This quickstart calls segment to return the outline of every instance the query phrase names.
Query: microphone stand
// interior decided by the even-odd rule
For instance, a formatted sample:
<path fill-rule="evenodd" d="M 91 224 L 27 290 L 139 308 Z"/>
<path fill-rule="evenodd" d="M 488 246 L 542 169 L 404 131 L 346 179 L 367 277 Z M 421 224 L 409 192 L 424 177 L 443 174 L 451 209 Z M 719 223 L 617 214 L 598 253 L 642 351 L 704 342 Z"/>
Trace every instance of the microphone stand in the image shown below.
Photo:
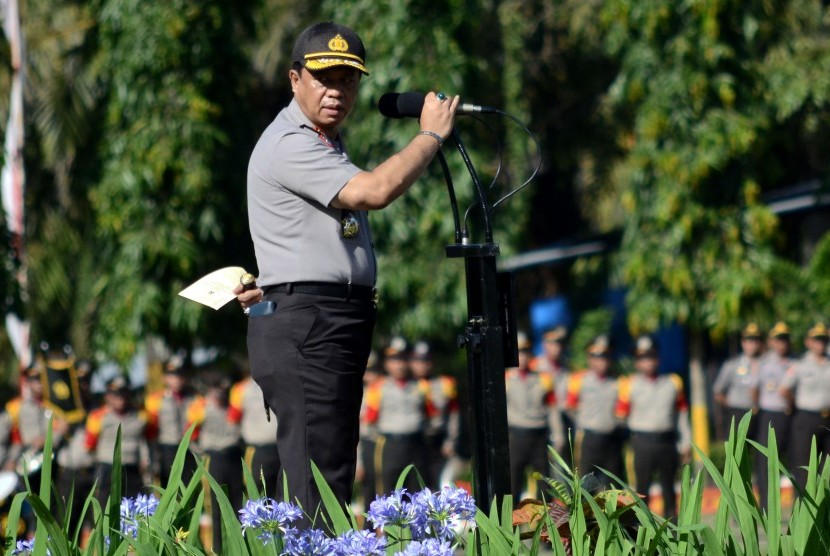
<path fill-rule="evenodd" d="M 458 336 L 458 346 L 466 349 L 467 361 L 467 373 L 471 402 L 469 410 L 472 427 L 471 439 L 473 471 L 473 494 L 482 509 L 487 510 L 495 500 L 499 507 L 504 496 L 510 494 L 509 449 L 506 402 L 505 367 L 518 365 L 518 353 L 516 346 L 515 313 L 513 305 L 514 286 L 511 273 L 497 273 L 496 258 L 499 254 L 499 245 L 494 243 L 490 218 L 492 209 L 459 135 L 454 128 L 452 136 L 472 178 L 482 211 L 485 231 L 485 242 L 481 244 L 470 244 L 466 235 L 456 234 L 456 243 L 446 248 L 446 257 L 465 259 L 468 319 L 464 332 Z M 453 205 L 456 201 L 450 181 L 448 181 Z"/>

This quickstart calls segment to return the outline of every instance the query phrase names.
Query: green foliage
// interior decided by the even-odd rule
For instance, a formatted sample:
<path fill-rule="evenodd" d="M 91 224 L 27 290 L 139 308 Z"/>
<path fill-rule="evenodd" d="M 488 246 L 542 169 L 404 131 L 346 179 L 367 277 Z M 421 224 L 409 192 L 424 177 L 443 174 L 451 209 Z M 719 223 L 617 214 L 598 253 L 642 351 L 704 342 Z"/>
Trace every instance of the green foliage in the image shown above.
<path fill-rule="evenodd" d="M 778 220 L 761 202 L 762 191 L 827 173 L 825 157 L 813 158 L 811 145 L 798 165 L 774 153 L 789 152 L 792 140 L 810 138 L 826 148 L 830 102 L 825 78 L 811 73 L 826 65 L 826 9 L 819 2 L 797 1 L 778 4 L 686 2 L 679 6 L 663 1 L 639 2 L 612 0 L 605 2 L 598 14 L 606 30 L 608 55 L 619 61 L 620 69 L 604 100 L 603 114 L 616 133 L 623 152 L 606 170 L 622 203 L 624 236 L 619 261 L 629 292 L 630 326 L 639 330 L 652 330 L 662 323 L 676 321 L 717 337 L 737 329 L 748 319 L 770 322 L 779 315 L 772 312 L 773 300 L 779 296 L 789 299 L 803 292 L 777 279 L 781 254 L 777 253 Z"/>
<path fill-rule="evenodd" d="M 367 47 L 367 62 L 371 75 L 363 81 L 357 107 L 344 128 L 351 155 L 355 162 L 370 169 L 407 144 L 418 131 L 416 122 L 384 119 L 376 111 L 377 100 L 386 91 L 442 91 L 485 104 L 502 105 L 502 93 L 508 82 L 501 82 L 503 58 L 491 55 L 494 47 L 500 47 L 502 24 L 498 17 L 511 15 L 491 12 L 491 1 L 447 2 L 438 10 L 434 3 L 422 0 L 382 3 L 369 0 L 346 2 L 323 1 L 319 17 L 339 20 L 358 29 Z M 371 214 L 373 234 L 378 256 L 380 301 L 379 330 L 435 340 L 451 336 L 467 314 L 463 262 L 446 258 L 444 248 L 454 242 L 453 225 L 446 188 L 436 159 L 429 172 L 414 185 L 412 190 L 387 208 Z M 498 120 L 488 119 L 494 129 L 469 119 L 459 119 L 457 127 L 485 187 L 495 176 L 497 143 L 503 144 L 508 155 L 502 175 L 491 196 L 491 202 L 518 185 L 531 171 L 527 162 L 528 140 L 504 129 Z M 495 214 L 495 240 L 505 252 L 512 252 L 524 219 L 526 200 L 518 195 Z M 448 141 L 444 147 L 462 212 L 474 200 L 472 184 L 459 156 Z M 471 210 L 470 223 L 472 243 L 483 241 L 479 210 Z M 484 35 L 479 30 L 485 26 L 490 31 Z"/>

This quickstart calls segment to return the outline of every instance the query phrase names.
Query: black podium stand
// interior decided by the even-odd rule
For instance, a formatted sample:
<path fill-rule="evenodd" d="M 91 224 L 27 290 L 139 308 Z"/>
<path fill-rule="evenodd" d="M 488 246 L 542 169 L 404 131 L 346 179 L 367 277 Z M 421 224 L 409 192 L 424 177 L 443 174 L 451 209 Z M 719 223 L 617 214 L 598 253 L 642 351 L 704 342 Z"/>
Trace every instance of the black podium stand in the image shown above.
<path fill-rule="evenodd" d="M 510 493 L 509 454 L 504 372 L 507 365 L 515 366 L 515 337 L 513 308 L 512 275 L 496 272 L 496 258 L 499 253 L 499 246 L 495 244 L 453 245 L 446 249 L 448 258 L 463 258 L 465 263 L 468 311 L 468 320 L 464 333 L 458 337 L 459 346 L 466 349 L 472 432 L 473 494 L 480 508 L 486 510 L 495 499 L 500 504 L 503 497 Z"/>

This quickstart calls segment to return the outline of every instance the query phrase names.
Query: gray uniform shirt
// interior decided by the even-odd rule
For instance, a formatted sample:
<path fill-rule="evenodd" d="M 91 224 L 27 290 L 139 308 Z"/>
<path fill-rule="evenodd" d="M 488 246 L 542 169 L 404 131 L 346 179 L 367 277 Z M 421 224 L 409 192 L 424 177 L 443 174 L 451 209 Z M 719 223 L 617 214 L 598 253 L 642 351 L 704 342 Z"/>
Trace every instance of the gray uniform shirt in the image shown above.
<path fill-rule="evenodd" d="M 620 397 L 618 411 L 620 417 L 627 417 L 627 425 L 632 432 L 656 433 L 676 432 L 678 436 L 678 449 L 685 452 L 691 445 L 691 433 L 687 405 L 684 394 L 682 381 L 678 375 L 658 375 L 651 378 L 638 374 L 620 380 Z"/>
<path fill-rule="evenodd" d="M 511 369 L 505 374 L 506 386 L 507 419 L 509 427 L 523 429 L 543 429 L 548 428 L 553 407 L 554 396 L 553 389 L 553 379 L 549 374 L 529 371 L 524 373 L 518 369 Z"/>
<path fill-rule="evenodd" d="M 758 359 L 753 360 L 744 354 L 726 361 L 723 365 L 715 382 L 713 388 L 715 392 L 726 396 L 726 406 L 741 409 L 751 409 L 754 405 L 753 390 L 757 387 L 758 375 Z"/>
<path fill-rule="evenodd" d="M 823 361 L 819 361 L 813 354 L 808 352 L 796 363 L 790 369 L 785 375 L 782 381 L 782 388 L 794 392 L 795 405 L 797 409 L 821 412 L 830 410 L 830 359 L 825 357 Z"/>
<path fill-rule="evenodd" d="M 618 395 L 618 382 L 616 378 L 610 377 L 599 377 L 596 373 L 587 371 L 582 373 L 571 374 L 568 381 L 568 390 L 566 402 L 566 407 L 574 412 L 574 419 L 578 429 L 602 433 L 608 433 L 614 431 L 618 424 L 614 411 Z"/>
<path fill-rule="evenodd" d="M 790 408 L 787 400 L 782 396 L 780 391 L 781 383 L 787 371 L 795 362 L 792 358 L 779 356 L 776 352 L 771 351 L 762 356 L 759 364 L 758 381 L 758 405 L 760 409 L 773 412 L 785 412 Z"/>
<path fill-rule="evenodd" d="M 377 427 L 379 434 L 411 434 L 424 432 L 427 422 L 428 391 L 416 380 L 399 381 L 390 378 L 385 380 L 377 386 L 378 392 L 373 391 L 368 402 L 371 408 L 373 404 L 372 397 L 377 396 L 378 410 Z"/>
<path fill-rule="evenodd" d="M 92 413 L 87 421 L 87 448 L 94 449 L 96 462 L 106 464 L 112 464 L 116 438 L 119 426 L 121 430 L 121 462 L 126 465 L 138 465 L 146 460 L 148 450 L 145 437 L 145 422 L 136 411 L 129 411 L 123 414 L 118 414 L 105 407 L 100 410 Z M 94 437 L 94 444 L 90 437 Z"/>
<path fill-rule="evenodd" d="M 204 419 L 200 425 L 200 432 L 198 442 L 198 447 L 203 451 L 219 451 L 231 448 L 239 445 L 241 440 L 240 429 L 239 424 L 231 422 L 228 415 L 228 408 L 219 406 L 205 400 L 205 408 Z"/>
<path fill-rule="evenodd" d="M 351 162 L 340 141 L 330 141 L 320 136 L 296 102 L 292 101 L 264 131 L 252 153 L 248 170 L 248 202 L 249 224 L 259 270 L 258 285 L 265 286 L 301 281 L 317 281 L 370 286 L 374 286 L 376 274 L 374 254 L 367 215 L 364 211 L 351 211 L 359 223 L 359 232 L 355 238 L 343 238 L 341 221 L 344 211 L 328 206 L 345 184 L 361 170 Z"/>

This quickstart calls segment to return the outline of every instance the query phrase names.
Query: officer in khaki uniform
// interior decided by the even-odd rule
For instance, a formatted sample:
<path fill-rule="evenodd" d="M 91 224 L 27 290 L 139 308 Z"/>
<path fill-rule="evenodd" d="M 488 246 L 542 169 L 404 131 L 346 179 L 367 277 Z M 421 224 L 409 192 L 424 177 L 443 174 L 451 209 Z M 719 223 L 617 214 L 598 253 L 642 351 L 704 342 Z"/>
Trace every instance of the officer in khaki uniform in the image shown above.
<path fill-rule="evenodd" d="M 377 439 L 377 430 L 376 425 L 367 421 L 367 394 L 373 384 L 384 376 L 380 364 L 377 352 L 372 350 L 367 361 L 367 367 L 363 377 L 364 393 L 361 404 L 359 437 L 357 457 L 356 478 L 361 487 L 361 493 L 364 510 L 368 510 L 369 506 L 379 493 L 377 491 L 377 479 L 375 467 L 375 454 Z"/>
<path fill-rule="evenodd" d="M 791 456 L 790 467 L 798 485 L 802 488 L 806 486 L 807 472 L 803 467 L 808 464 L 813 436 L 816 441 L 818 453 L 830 454 L 830 359 L 827 355 L 829 337 L 827 327 L 822 323 L 818 323 L 808 331 L 805 343 L 808 351 L 786 373 L 781 385 L 781 394 L 794 402 L 795 410 L 791 424 Z"/>
<path fill-rule="evenodd" d="M 757 413 L 757 408 L 753 392 L 758 379 L 758 374 L 763 345 L 763 335 L 759 326 L 755 323 L 749 323 L 741 333 L 741 354 L 726 361 L 722 366 L 713 386 L 715 400 L 723 409 L 723 429 L 728 433 L 730 423 L 734 420 L 736 426 L 747 412 Z M 756 419 L 753 415 L 748 432 L 748 438 L 756 439 Z"/>
<path fill-rule="evenodd" d="M 569 376 L 565 409 L 571 412 L 577 428 L 578 459 L 579 463 L 578 470 L 583 476 L 592 472 L 602 486 L 610 486 L 613 480 L 597 468 L 603 468 L 625 481 L 622 454 L 624 435 L 615 414 L 615 407 L 618 396 L 618 382 L 616 377 L 611 374 L 612 354 L 609 338 L 604 334 L 593 339 L 587 347 L 588 359 L 588 369 Z"/>
<path fill-rule="evenodd" d="M 244 459 L 259 487 L 265 489 L 264 494 L 271 497 L 277 497 L 277 484 L 280 467 L 280 460 L 276 439 L 278 425 L 274 412 L 266 406 L 261 387 L 249 376 L 234 384 L 231 390 L 229 415 L 232 422 L 239 424 L 241 437 L 245 450 Z"/>
<path fill-rule="evenodd" d="M 196 395 L 189 384 L 184 361 L 175 357 L 166 363 L 163 371 L 164 389 L 148 395 L 145 399 L 145 410 L 148 422 L 148 431 L 157 455 L 153 462 L 158 464 L 158 475 L 161 486 L 166 487 L 169 479 L 169 475 L 180 443 L 187 430 L 186 412 Z M 182 473 L 182 480 L 188 483 L 197 465 L 191 452 L 186 459 Z"/>
<path fill-rule="evenodd" d="M 519 367 L 507 369 L 505 376 L 507 415 L 509 437 L 511 488 L 515 504 L 520 501 L 527 485 L 527 470 L 549 477 L 548 458 L 548 445 L 553 443 L 554 430 L 559 431 L 560 426 L 556 419 L 554 386 L 552 374 L 544 371 L 531 371 L 530 366 L 532 344 L 524 333 L 518 332 Z M 539 493 L 534 490 L 528 493 L 531 498 L 537 498 Z"/>
<path fill-rule="evenodd" d="M 437 415 L 429 421 L 425 433 L 425 442 L 427 446 L 426 467 L 424 474 L 426 486 L 432 489 L 441 488 L 441 476 L 449 457 L 454 457 L 460 429 L 460 416 L 455 378 L 445 375 L 434 376 L 433 372 L 434 364 L 431 350 L 427 342 L 421 341 L 415 344 L 410 355 L 409 363 L 411 371 L 415 379 L 421 381 L 430 393 L 430 398 Z"/>
<path fill-rule="evenodd" d="M 565 346 L 568 332 L 564 326 L 558 326 L 545 332 L 542 337 L 542 345 L 543 353 L 532 360 L 530 366 L 532 371 L 549 373 L 552 378 L 557 405 L 555 410 L 561 423 L 561 439 L 558 432 L 554 439 L 554 448 L 568 465 L 572 464 L 573 447 L 571 442 L 576 429 L 575 425 L 569 414 L 560 410 L 558 405 L 564 403 L 567 396 L 567 383 L 570 372 L 565 359 Z"/>
<path fill-rule="evenodd" d="M 648 505 L 650 485 L 656 473 L 661 488 L 664 504 L 664 516 L 670 518 L 677 515 L 674 483 L 681 459 L 690 457 L 691 435 L 687 403 L 681 378 L 675 374 L 659 374 L 659 347 L 655 338 L 649 335 L 644 335 L 637 338 L 634 351 L 636 374 L 619 379 L 619 395 L 616 408 L 617 417 L 626 421 L 631 435 L 631 446 L 633 451 L 636 488 Z"/>
<path fill-rule="evenodd" d="M 436 417 L 437 413 L 430 399 L 429 387 L 412 377 L 408 365 L 408 353 L 396 341 L 384 351 L 384 366 L 387 376 L 374 383 L 367 392 L 365 421 L 375 425 L 378 433 L 375 456 L 375 473 L 379 481 L 378 492 L 387 493 L 394 489 L 400 475 L 409 464 L 413 464 L 419 473 L 423 474 L 425 452 L 424 433 L 429 420 Z M 418 491 L 418 483 L 414 473 L 410 473 L 405 484 L 410 491 Z"/>
<path fill-rule="evenodd" d="M 131 389 L 126 378 L 118 375 L 107 382 L 104 398 L 106 405 L 91 412 L 87 418 L 85 444 L 86 449 L 94 454 L 96 465 L 96 478 L 98 485 L 98 497 L 101 504 L 105 505 L 110 493 L 114 451 L 117 433 L 120 427 L 121 438 L 122 497 L 134 497 L 142 491 L 143 485 L 142 473 L 147 464 L 149 453 L 146 440 L 146 421 L 133 406 Z"/>
<path fill-rule="evenodd" d="M 242 506 L 243 492 L 243 477 L 240 463 L 243 457 L 239 424 L 231 413 L 229 399 L 232 382 L 226 376 L 211 375 L 206 378 L 206 391 L 204 396 L 197 397 L 187 409 L 188 426 L 196 425 L 193 435 L 198 451 L 208 458 L 208 470 L 210 474 L 223 489 L 233 508 Z M 211 492 L 211 518 L 213 542 L 212 549 L 214 553 L 221 553 L 221 514 L 215 495 Z"/>
<path fill-rule="evenodd" d="M 58 488 L 59 493 L 65 503 L 69 501 L 70 494 L 74 493 L 71 506 L 66 508 L 71 529 L 74 530 L 78 520 L 81 516 L 86 499 L 86 494 L 91 491 L 95 481 L 95 470 L 96 464 L 94 455 L 85 448 L 86 433 L 84 421 L 71 426 L 65 436 L 66 440 L 63 445 L 57 451 L 56 459 L 59 465 Z M 82 361 L 76 365 L 76 373 L 81 401 L 86 412 L 92 411 L 90 385 L 91 375 L 91 368 L 88 362 Z M 88 512 L 85 518 L 85 527 L 92 529 L 92 512 Z"/>
<path fill-rule="evenodd" d="M 768 444 L 770 428 L 774 429 L 779 456 L 786 460 L 789 446 L 790 424 L 792 409 L 790 402 L 781 392 L 781 384 L 787 371 L 795 362 L 790 353 L 790 330 L 786 323 L 778 322 L 768 333 L 768 351 L 760 358 L 758 378 L 754 391 L 754 395 L 758 409 L 757 422 L 757 441 L 764 446 Z M 766 507 L 768 498 L 768 466 L 767 459 L 759 454 L 755 454 L 754 460 L 757 486 L 759 491 L 759 499 L 762 507 Z"/>

